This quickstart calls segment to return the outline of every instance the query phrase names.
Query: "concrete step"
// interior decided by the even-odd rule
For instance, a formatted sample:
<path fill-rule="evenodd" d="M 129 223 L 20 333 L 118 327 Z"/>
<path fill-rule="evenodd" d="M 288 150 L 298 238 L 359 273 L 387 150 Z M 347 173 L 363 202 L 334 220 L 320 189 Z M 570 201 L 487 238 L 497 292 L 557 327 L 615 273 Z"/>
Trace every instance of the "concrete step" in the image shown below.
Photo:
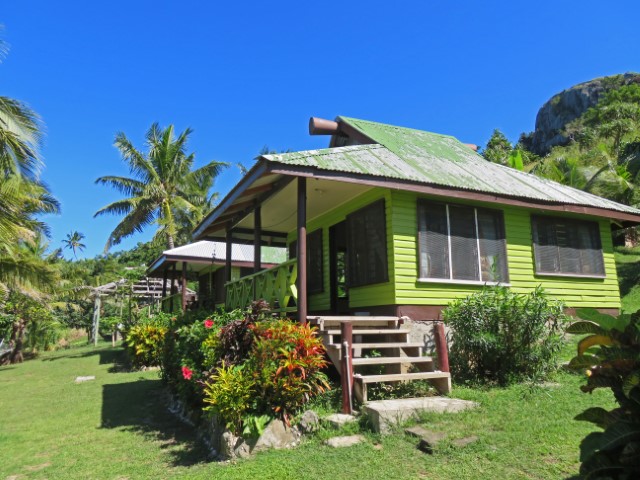
<path fill-rule="evenodd" d="M 424 398 L 416 398 L 389 400 L 374 401 L 370 402 L 363 406 L 363 413 L 368 416 L 375 431 L 381 433 L 387 433 L 400 426 L 406 421 L 419 415 L 424 412 L 451 413 L 455 413 L 480 406 L 475 402 L 468 401 L 447 397 L 426 397 Z"/>
<path fill-rule="evenodd" d="M 430 380 L 435 379 L 450 378 L 450 374 L 446 372 L 435 371 L 433 372 L 420 372 L 396 374 L 370 375 L 366 375 L 354 374 L 354 379 L 365 384 L 374 383 L 400 381 L 417 380 L 426 379 Z"/>
<path fill-rule="evenodd" d="M 405 357 L 384 357 L 362 358 L 354 358 L 352 362 L 354 366 L 371 365 L 380 365 L 403 364 L 408 363 L 412 364 L 423 363 L 432 363 L 434 358 L 427 356 L 418 357 L 410 356 L 412 357 L 407 356 Z"/>

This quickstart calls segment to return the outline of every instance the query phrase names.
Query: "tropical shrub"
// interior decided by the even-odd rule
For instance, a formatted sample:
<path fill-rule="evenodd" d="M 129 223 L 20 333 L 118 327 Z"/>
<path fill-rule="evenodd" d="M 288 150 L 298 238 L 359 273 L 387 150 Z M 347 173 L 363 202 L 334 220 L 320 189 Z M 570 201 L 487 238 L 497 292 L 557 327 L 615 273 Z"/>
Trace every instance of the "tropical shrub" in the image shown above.
<path fill-rule="evenodd" d="M 259 413 L 270 413 L 282 418 L 288 423 L 291 415 L 314 396 L 323 392 L 329 388 L 328 380 L 322 369 L 326 367 L 325 350 L 322 341 L 317 336 L 314 328 L 284 319 L 284 320 L 258 322 L 253 329 L 255 338 L 251 354 L 247 361 L 254 373 L 256 379 L 257 401 L 257 409 Z"/>
<path fill-rule="evenodd" d="M 132 363 L 136 367 L 143 367 L 156 366 L 160 365 L 161 361 L 165 335 L 168 329 L 162 325 L 147 322 L 132 326 L 127 330 L 125 344 L 128 353 Z"/>
<path fill-rule="evenodd" d="M 586 479 L 606 478 L 611 479 L 631 479 L 640 478 L 640 311 L 633 314 L 624 314 L 617 317 L 601 314 L 594 310 L 584 310 L 576 312 L 580 319 L 568 327 L 567 332 L 586 336 L 579 341 L 577 348 L 577 354 L 570 362 L 569 367 L 586 371 L 587 381 L 580 389 L 588 394 L 599 388 L 610 388 L 619 406 L 611 411 L 598 407 L 592 407 L 579 414 L 575 419 L 591 422 L 604 430 L 600 432 L 593 432 L 583 439 L 580 447 L 581 475 Z"/>
<path fill-rule="evenodd" d="M 0 312 L 0 333 L 11 347 L 11 351 L 3 355 L 0 359 L 0 364 L 7 363 L 18 363 L 23 361 L 23 350 L 30 350 L 32 354 L 42 350 L 51 350 L 62 337 L 64 332 L 64 327 L 55 317 L 49 307 L 44 302 L 13 290 L 8 296 Z"/>
<path fill-rule="evenodd" d="M 176 318 L 165 337 L 161 374 L 171 390 L 189 407 L 214 414 L 218 420 L 236 433 L 257 434 L 271 418 L 278 417 L 288 422 L 293 414 L 314 396 L 328 389 L 326 375 L 321 371 L 326 365 L 323 346 L 314 329 L 285 319 L 273 320 L 264 302 L 257 302 L 245 313 L 238 311 L 209 315 L 202 313 Z"/>
<path fill-rule="evenodd" d="M 243 316 L 243 312 L 236 310 L 229 312 L 220 311 L 214 314 L 209 311 L 199 310 L 186 312 L 181 315 L 169 315 L 169 325 L 164 344 L 161 366 L 163 380 L 168 386 L 184 403 L 197 410 L 203 407 L 203 391 L 201 382 L 207 379 L 210 374 L 219 366 L 221 353 L 219 336 L 221 328 Z M 184 367 L 188 369 L 191 373 L 186 380 Z"/>
<path fill-rule="evenodd" d="M 204 402 L 209 405 L 203 409 L 217 415 L 224 420 L 226 427 L 238 435 L 242 430 L 243 419 L 251 408 L 255 394 L 255 382 L 253 374 L 242 366 L 231 366 L 229 367 L 220 367 L 210 376 L 208 381 L 204 382 Z"/>
<path fill-rule="evenodd" d="M 458 380 L 486 383 L 496 383 L 502 385 L 526 379 L 540 380 L 557 368 L 559 352 L 563 343 L 563 326 L 568 317 L 564 316 L 562 303 L 548 298 L 540 286 L 528 294 L 516 294 L 503 287 L 487 288 L 463 299 L 455 300 L 443 312 L 444 321 L 452 328 L 450 355 L 450 366 L 452 374 Z"/>

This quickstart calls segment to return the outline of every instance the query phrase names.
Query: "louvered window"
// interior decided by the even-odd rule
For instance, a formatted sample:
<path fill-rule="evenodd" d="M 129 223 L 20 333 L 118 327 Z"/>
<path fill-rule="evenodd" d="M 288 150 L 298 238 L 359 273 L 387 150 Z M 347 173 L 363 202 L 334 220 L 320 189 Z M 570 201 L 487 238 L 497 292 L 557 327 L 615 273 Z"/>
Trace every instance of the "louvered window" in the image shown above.
<path fill-rule="evenodd" d="M 420 278 L 424 279 L 490 282 L 508 282 L 506 246 L 502 211 L 422 201 L 418 202 L 418 234 Z"/>
<path fill-rule="evenodd" d="M 584 221 L 563 218 L 540 216 L 533 216 L 532 220 L 536 273 L 556 275 L 580 275 L 601 277 L 605 275 L 603 255 L 599 227 L 596 222 Z"/>
<path fill-rule="evenodd" d="M 388 281 L 387 253 L 385 203 L 382 199 L 347 216 L 347 278 L 348 286 L 353 287 L 379 283 Z"/>
<path fill-rule="evenodd" d="M 318 229 L 307 235 L 307 287 L 308 293 L 320 293 L 324 291 L 323 276 L 323 242 L 322 229 Z M 294 241 L 289 244 L 289 259 L 297 258 L 297 241 Z"/>

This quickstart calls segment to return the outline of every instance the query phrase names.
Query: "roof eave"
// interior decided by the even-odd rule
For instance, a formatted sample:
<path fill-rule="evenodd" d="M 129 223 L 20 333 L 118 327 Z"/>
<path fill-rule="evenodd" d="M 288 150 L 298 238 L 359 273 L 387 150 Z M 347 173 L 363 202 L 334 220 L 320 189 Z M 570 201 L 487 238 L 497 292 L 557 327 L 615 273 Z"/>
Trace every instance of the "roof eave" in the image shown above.
<path fill-rule="evenodd" d="M 196 240 L 200 239 L 200 237 L 213 222 L 226 210 L 230 207 L 237 198 L 241 196 L 244 191 L 261 176 L 268 171 L 268 162 L 260 156 L 258 161 L 224 198 L 217 207 L 212 210 L 200 223 L 192 232 L 192 238 Z"/>
<path fill-rule="evenodd" d="M 574 213 L 618 220 L 628 226 L 640 224 L 640 214 L 636 214 L 598 207 L 593 207 L 582 205 L 553 202 L 510 196 L 487 193 L 473 190 L 459 189 L 432 184 L 396 179 L 385 178 L 364 174 L 339 171 L 323 170 L 313 167 L 286 164 L 272 161 L 268 168 L 271 173 L 292 176 L 301 176 L 336 181 L 364 184 L 377 187 L 408 191 L 447 198 L 467 199 L 491 203 L 537 209 L 555 212 Z"/>

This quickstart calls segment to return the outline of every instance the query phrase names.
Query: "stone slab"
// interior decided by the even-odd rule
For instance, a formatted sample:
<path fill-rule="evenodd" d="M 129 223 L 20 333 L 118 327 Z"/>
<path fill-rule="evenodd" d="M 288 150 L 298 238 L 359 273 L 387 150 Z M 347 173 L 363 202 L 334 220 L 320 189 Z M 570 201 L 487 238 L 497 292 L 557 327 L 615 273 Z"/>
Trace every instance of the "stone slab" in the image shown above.
<path fill-rule="evenodd" d="M 94 376 L 79 376 L 75 378 L 75 383 L 83 383 L 83 382 L 95 380 L 96 377 Z"/>
<path fill-rule="evenodd" d="M 450 413 L 455 413 L 477 407 L 478 403 L 469 401 L 446 397 L 441 397 L 436 396 L 432 397 L 416 398 L 393 400 L 386 400 L 369 402 L 363 406 L 363 412 L 368 416 L 375 431 L 381 433 L 388 433 L 395 427 L 401 426 L 401 424 L 423 412 Z"/>
<path fill-rule="evenodd" d="M 325 444 L 329 446 L 334 448 L 338 448 L 349 447 L 361 443 L 366 439 L 361 435 L 352 435 L 350 436 L 344 436 L 334 437 L 329 439 L 325 441 Z"/>
<path fill-rule="evenodd" d="M 355 416 L 347 414 L 336 413 L 328 416 L 323 419 L 334 427 L 339 428 L 348 423 L 354 422 L 357 420 Z"/>
<path fill-rule="evenodd" d="M 405 433 L 411 436 L 418 438 L 420 438 L 424 436 L 430 432 L 430 431 L 419 425 L 418 425 L 405 429 Z"/>
<path fill-rule="evenodd" d="M 439 442 L 446 438 L 446 434 L 439 432 L 435 432 L 427 430 L 425 432 L 421 437 L 419 442 L 417 448 L 423 452 L 431 454 L 436 447 Z"/>
<path fill-rule="evenodd" d="M 479 439 L 479 437 L 474 435 L 475 436 L 471 436 L 453 440 L 451 443 L 456 447 L 464 447 L 473 443 L 477 442 Z"/>

